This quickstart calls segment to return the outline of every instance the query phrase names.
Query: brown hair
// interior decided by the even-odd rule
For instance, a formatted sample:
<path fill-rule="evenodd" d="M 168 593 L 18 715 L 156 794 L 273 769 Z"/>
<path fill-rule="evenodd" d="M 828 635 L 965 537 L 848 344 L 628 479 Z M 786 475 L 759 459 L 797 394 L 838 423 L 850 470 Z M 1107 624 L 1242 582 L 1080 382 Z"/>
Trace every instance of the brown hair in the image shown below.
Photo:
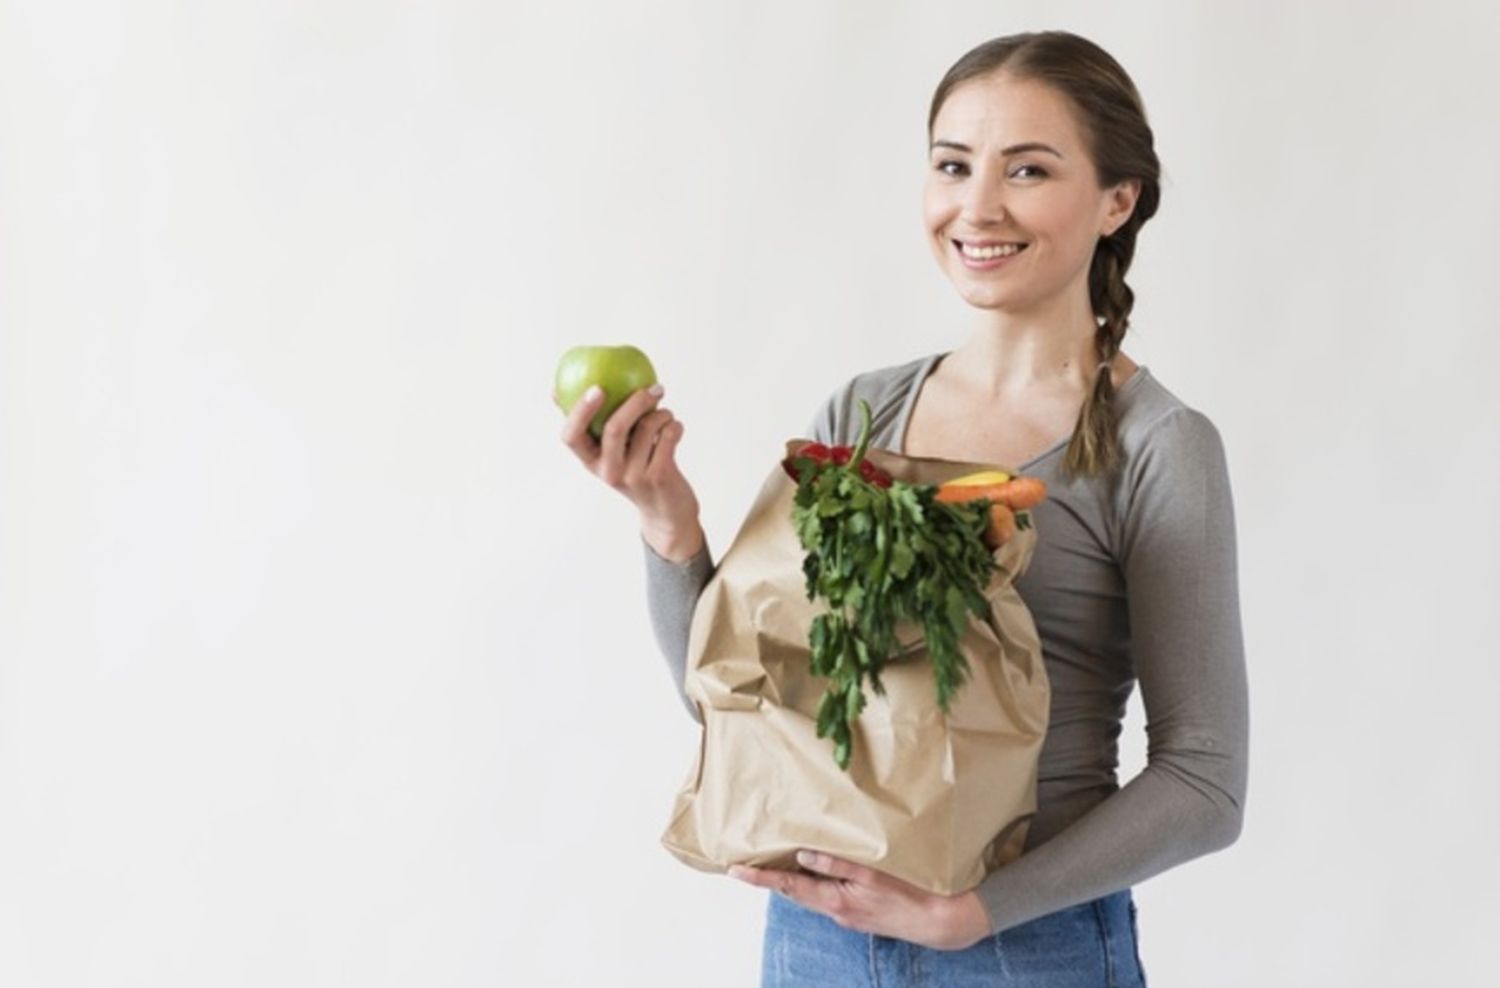
<path fill-rule="evenodd" d="M 1110 474 L 1119 466 L 1121 454 L 1115 430 L 1114 389 L 1108 367 L 1123 342 L 1135 296 L 1124 280 L 1134 254 L 1137 232 L 1156 212 L 1160 196 L 1160 166 L 1141 98 L 1132 80 L 1115 59 L 1095 43 L 1064 30 L 1012 34 L 984 42 L 963 55 L 945 74 L 934 93 L 928 120 L 928 139 L 939 111 L 950 92 L 961 83 L 1003 68 L 1010 76 L 1049 84 L 1073 104 L 1102 190 L 1128 179 L 1139 179 L 1140 189 L 1131 217 L 1109 236 L 1098 239 L 1088 277 L 1091 306 L 1097 319 L 1096 350 L 1105 369 L 1099 373 L 1078 418 L 1066 455 L 1065 468 L 1069 474 Z"/>

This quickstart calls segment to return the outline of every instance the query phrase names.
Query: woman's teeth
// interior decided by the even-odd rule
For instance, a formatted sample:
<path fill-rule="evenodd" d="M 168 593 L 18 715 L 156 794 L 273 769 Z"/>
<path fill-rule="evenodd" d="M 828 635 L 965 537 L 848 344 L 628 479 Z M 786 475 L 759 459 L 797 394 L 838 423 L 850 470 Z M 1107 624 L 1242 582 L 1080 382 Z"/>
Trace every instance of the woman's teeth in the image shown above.
<path fill-rule="evenodd" d="M 965 256 L 980 260 L 1011 255 L 1019 252 L 1027 245 L 1023 244 L 1007 244 L 989 247 L 975 247 L 959 242 L 960 249 Z"/>

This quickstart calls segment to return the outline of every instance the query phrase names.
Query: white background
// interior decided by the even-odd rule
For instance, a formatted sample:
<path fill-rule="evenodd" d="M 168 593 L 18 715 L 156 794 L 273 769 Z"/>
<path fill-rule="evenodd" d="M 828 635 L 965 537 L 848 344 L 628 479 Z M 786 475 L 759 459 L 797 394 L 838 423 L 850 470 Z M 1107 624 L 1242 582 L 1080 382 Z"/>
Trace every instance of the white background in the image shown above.
<path fill-rule="evenodd" d="M 716 556 L 728 544 L 783 439 L 799 434 L 822 397 L 854 373 L 957 346 L 975 319 L 933 263 L 918 223 L 928 101 L 941 73 L 974 43 L 1020 29 L 1066 27 L 1100 42 L 1130 70 L 1145 98 L 1165 171 L 1161 212 L 1144 228 L 1130 280 L 1138 299 L 1125 349 L 1222 430 L 1236 498 L 1253 738 L 1246 825 L 1238 844 L 1137 885 L 1142 951 L 1153 986 L 1467 985 L 1489 977 L 1497 904 L 1495 757 L 1500 347 L 1494 290 L 1500 265 L 1500 21 L 1487 3 L 1100 4 L 783 2 L 137 2 L 0 4 L 0 985 L 31 986 L 755 985 L 766 893 L 684 867 L 657 843 L 697 742 L 650 633 L 634 508 L 571 458 L 549 397 L 556 360 L 570 345 L 632 343 L 649 353 L 687 430 L 680 452 Z M 1131 707 L 1121 782 L 1145 762 L 1138 705 Z"/>

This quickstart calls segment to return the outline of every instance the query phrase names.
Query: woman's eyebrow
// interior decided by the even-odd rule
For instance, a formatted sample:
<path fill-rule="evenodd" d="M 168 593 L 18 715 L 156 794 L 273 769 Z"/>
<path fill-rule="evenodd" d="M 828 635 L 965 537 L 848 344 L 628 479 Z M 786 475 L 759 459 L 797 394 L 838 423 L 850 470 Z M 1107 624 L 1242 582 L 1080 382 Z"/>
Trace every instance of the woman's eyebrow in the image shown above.
<path fill-rule="evenodd" d="M 1028 151 L 1042 151 L 1050 153 L 1061 159 L 1065 158 L 1061 153 L 1051 146 L 1041 142 L 1031 141 L 1012 145 L 1002 150 L 1002 156 L 1008 156 Z M 929 151 L 939 147 L 946 147 L 972 154 L 972 148 L 959 142 L 939 138 L 931 143 Z"/>

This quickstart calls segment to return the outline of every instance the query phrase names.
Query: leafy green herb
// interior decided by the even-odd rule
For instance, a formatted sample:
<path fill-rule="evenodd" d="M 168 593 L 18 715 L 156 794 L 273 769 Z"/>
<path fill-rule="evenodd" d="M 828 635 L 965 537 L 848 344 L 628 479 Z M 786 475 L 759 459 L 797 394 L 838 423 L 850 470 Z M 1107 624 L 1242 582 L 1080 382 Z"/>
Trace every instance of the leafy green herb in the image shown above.
<path fill-rule="evenodd" d="M 984 592 L 998 566 L 983 539 L 989 519 L 989 500 L 948 503 L 935 501 L 936 487 L 893 481 L 888 487 L 869 482 L 859 469 L 869 445 L 872 411 L 862 398 L 859 403 L 863 421 L 859 440 L 849 461 L 844 465 L 801 457 L 794 460 L 799 479 L 791 519 L 803 548 L 807 598 L 824 600 L 830 610 L 815 617 L 809 630 L 812 673 L 831 680 L 816 713 L 817 736 L 833 739 L 835 760 L 846 772 L 852 759 L 853 727 L 866 703 L 863 685 L 866 676 L 878 696 L 886 695 L 879 674 L 898 645 L 892 628 L 901 619 L 921 624 L 932 665 L 938 704 L 946 714 L 954 694 L 967 680 L 970 666 L 958 647 L 968 612 L 988 621 L 991 609 Z"/>

